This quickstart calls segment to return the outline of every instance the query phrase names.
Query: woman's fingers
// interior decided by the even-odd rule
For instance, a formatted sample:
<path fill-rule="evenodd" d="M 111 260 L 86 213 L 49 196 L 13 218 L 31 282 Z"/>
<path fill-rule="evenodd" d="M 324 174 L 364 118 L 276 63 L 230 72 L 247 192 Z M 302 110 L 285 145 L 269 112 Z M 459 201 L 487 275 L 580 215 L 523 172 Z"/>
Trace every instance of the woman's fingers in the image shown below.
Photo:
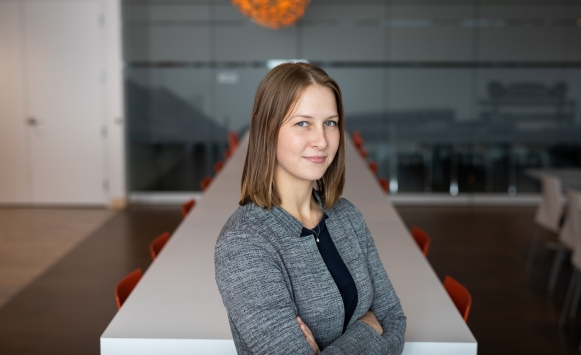
<path fill-rule="evenodd" d="M 306 335 L 314 339 L 314 335 L 313 337 L 312 333 L 306 324 L 302 323 L 301 326 L 302 328 L 303 326 L 305 333 L 306 331 Z"/>
<path fill-rule="evenodd" d="M 299 326 L 300 326 L 302 331 L 305 336 L 306 339 L 311 338 L 314 340 L 315 338 L 311 332 L 311 331 L 309 328 L 303 321 L 300 317 L 297 317 L 298 323 L 299 321 Z"/>
<path fill-rule="evenodd" d="M 311 333 L 309 328 L 306 325 L 300 318 L 301 317 L 298 317 L 296 318 L 299 324 L 300 328 L 304 335 L 307 340 L 308 341 L 309 341 L 309 337 L 312 337 L 312 333 Z"/>
<path fill-rule="evenodd" d="M 309 344 L 313 349 L 316 355 L 320 353 L 320 351 L 312 333 L 308 327 L 300 318 L 301 317 L 297 317 L 297 320 L 299 324 L 300 328 Z"/>
<path fill-rule="evenodd" d="M 369 325 L 381 335 L 382 335 L 383 331 L 383 329 L 381 325 L 372 311 L 368 311 L 359 319 L 362 321 L 368 324 Z"/>
<path fill-rule="evenodd" d="M 305 326 L 307 331 L 309 335 L 305 336 L 307 341 L 314 351 L 315 355 L 317 355 L 321 352 L 320 351 L 316 342 L 315 341 L 313 336 L 312 335 L 312 334 L 306 325 Z"/>
<path fill-rule="evenodd" d="M 302 323 L 299 324 L 302 332 L 309 343 L 314 343 L 314 337 L 306 324 Z"/>

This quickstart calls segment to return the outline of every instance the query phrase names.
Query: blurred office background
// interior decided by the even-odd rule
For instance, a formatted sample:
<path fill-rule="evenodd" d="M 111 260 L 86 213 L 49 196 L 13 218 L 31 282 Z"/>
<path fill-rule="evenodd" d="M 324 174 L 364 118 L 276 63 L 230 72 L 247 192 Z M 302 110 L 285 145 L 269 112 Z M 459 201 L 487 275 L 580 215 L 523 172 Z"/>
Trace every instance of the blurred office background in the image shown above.
<path fill-rule="evenodd" d="M 372 0 L 312 1 L 304 17 L 294 26 L 277 30 L 262 28 L 244 16 L 228 1 L 172 0 L 148 1 L 124 0 L 123 5 L 123 49 L 128 140 L 129 193 L 199 191 L 199 180 L 212 173 L 212 165 L 221 159 L 227 146 L 226 135 L 229 131 L 243 132 L 248 127 L 255 88 L 276 59 L 303 59 L 322 66 L 343 88 L 347 129 L 360 131 L 370 158 L 379 164 L 379 175 L 389 180 L 391 193 L 439 196 L 478 194 L 506 197 L 540 192 L 539 183 L 525 174 L 529 167 L 581 167 L 581 3 L 577 1 L 547 0 L 440 0 L 428 1 Z"/>
<path fill-rule="evenodd" d="M 148 246 L 159 233 L 174 231 L 182 221 L 179 205 L 200 193 L 200 180 L 214 173 L 214 164 L 224 158 L 229 132 L 244 133 L 248 126 L 255 90 L 268 69 L 282 60 L 307 60 L 323 67 L 343 88 L 347 130 L 361 132 L 369 158 L 378 164 L 378 175 L 388 180 L 389 197 L 409 229 L 418 225 L 430 232 L 433 239 L 429 261 L 438 276 L 454 275 L 468 286 L 475 300 L 469 325 L 478 341 L 480 354 L 519 353 L 577 353 L 581 334 L 579 318 L 562 328 L 556 327 L 572 269 L 565 264 L 554 295 L 548 298 L 546 285 L 554 253 L 540 253 L 532 273 L 524 274 L 525 257 L 534 231 L 535 203 L 540 201 L 540 184 L 527 173 L 529 168 L 581 168 L 581 0 L 312 0 L 304 17 L 293 26 L 275 30 L 259 27 L 226 0 L 0 0 L 0 354 L 99 354 L 98 339 L 117 311 L 112 291 L 119 280 L 137 267 L 145 270 L 151 263 Z M 469 204 L 477 200 L 490 202 L 494 207 L 417 207 L 428 202 Z M 502 204 L 525 204 L 529 206 L 498 207 Z"/>
<path fill-rule="evenodd" d="M 527 176 L 527 168 L 581 167 L 581 3 L 577 0 L 313 0 L 297 24 L 276 30 L 260 27 L 226 0 L 153 0 L 49 1 L 0 1 L 0 62 L 5 70 L 0 71 L 0 165 L 10 167 L 1 170 L 0 203 L 124 205 L 134 197 L 159 201 L 174 196 L 197 195 L 202 178 L 213 174 L 213 164 L 223 159 L 229 132 L 243 133 L 248 125 L 256 87 L 268 70 L 280 60 L 307 60 L 323 67 L 342 86 L 348 131 L 360 131 L 370 158 L 378 164 L 379 175 L 388 180 L 393 201 L 413 195 L 417 200 L 442 197 L 483 196 L 516 200 L 540 191 L 539 182 Z"/>

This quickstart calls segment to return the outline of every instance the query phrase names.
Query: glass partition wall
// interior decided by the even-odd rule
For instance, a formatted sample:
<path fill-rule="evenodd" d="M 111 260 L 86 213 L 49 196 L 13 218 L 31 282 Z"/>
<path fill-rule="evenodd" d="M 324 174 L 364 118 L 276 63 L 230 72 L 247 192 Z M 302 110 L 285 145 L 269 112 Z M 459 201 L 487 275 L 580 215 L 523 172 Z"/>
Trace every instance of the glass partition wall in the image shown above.
<path fill-rule="evenodd" d="M 441 194 L 452 195 L 478 193 L 511 196 L 539 191 L 539 183 L 527 175 L 527 169 L 550 167 L 581 167 L 581 3 L 569 1 L 513 0 L 501 1 L 395 1 L 347 1 L 313 0 L 304 17 L 294 26 L 278 30 L 262 28 L 243 16 L 227 1 L 164 0 L 156 1 L 125 0 L 123 4 L 126 109 L 128 119 L 129 185 L 132 192 L 159 192 L 198 191 L 200 179 L 214 174 L 214 163 L 224 159 L 229 131 L 243 134 L 248 126 L 256 87 L 269 68 L 269 60 L 304 59 L 319 65 L 338 81 L 343 91 L 347 130 L 361 132 L 369 158 L 379 165 L 378 175 L 389 180 L 390 193 Z"/>

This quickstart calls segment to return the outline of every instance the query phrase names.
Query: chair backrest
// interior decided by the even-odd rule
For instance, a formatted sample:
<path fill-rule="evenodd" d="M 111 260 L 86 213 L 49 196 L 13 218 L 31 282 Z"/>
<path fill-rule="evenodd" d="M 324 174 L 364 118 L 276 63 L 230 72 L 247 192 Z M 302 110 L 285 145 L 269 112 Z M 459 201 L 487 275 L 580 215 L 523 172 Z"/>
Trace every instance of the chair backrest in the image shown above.
<path fill-rule="evenodd" d="M 358 148 L 360 148 L 364 145 L 362 137 L 359 131 L 355 131 L 353 132 L 352 133 L 352 138 L 354 145 Z"/>
<path fill-rule="evenodd" d="M 170 234 L 169 232 L 165 232 L 163 233 L 157 237 L 151 242 L 149 247 L 151 256 L 152 256 L 152 260 L 155 260 L 157 256 L 162 249 L 170 238 Z"/>
<path fill-rule="evenodd" d="M 235 132 L 230 132 L 228 135 L 228 139 L 229 149 L 233 151 L 236 150 L 237 147 L 239 142 L 239 138 L 237 133 Z"/>
<path fill-rule="evenodd" d="M 581 191 L 577 191 L 572 189 L 566 189 L 567 201 L 567 207 L 566 214 L 563 226 L 561 228 L 559 235 L 559 240 L 566 246 L 571 249 L 574 249 L 578 238 L 581 238 L 581 219 L 577 210 L 581 209 Z"/>
<path fill-rule="evenodd" d="M 364 159 L 367 158 L 367 154 L 368 155 L 366 150 L 364 149 L 366 148 L 361 147 L 359 148 L 358 149 L 358 150 L 360 154 Z"/>
<path fill-rule="evenodd" d="M 444 287 L 458 310 L 462 316 L 465 322 L 467 321 L 471 306 L 472 302 L 472 297 L 469 291 L 459 282 L 448 275 L 444 279 Z"/>
<path fill-rule="evenodd" d="M 122 279 L 117 285 L 115 289 L 115 296 L 118 309 L 120 309 L 123 304 L 133 290 L 136 285 L 142 277 L 142 272 L 140 268 L 138 268 Z"/>
<path fill-rule="evenodd" d="M 430 237 L 426 232 L 419 228 L 415 226 L 414 225 L 411 232 L 413 237 L 420 248 L 423 254 L 427 257 L 428 252 L 431 241 Z"/>
<path fill-rule="evenodd" d="M 227 149 L 224 153 L 224 158 L 227 160 L 232 156 L 233 152 L 231 148 Z"/>
<path fill-rule="evenodd" d="M 369 162 L 369 167 L 372 172 L 376 175 L 377 175 L 378 171 L 378 167 L 377 163 L 373 162 Z"/>
<path fill-rule="evenodd" d="M 182 205 L 182 209 L 181 207 L 183 217 L 186 217 L 187 215 L 190 211 L 195 205 L 195 201 L 194 199 L 190 199 Z"/>
<path fill-rule="evenodd" d="M 200 184 L 202 191 L 206 191 L 210 184 L 211 184 L 212 178 L 213 177 L 209 176 L 205 178 L 200 182 Z"/>
<path fill-rule="evenodd" d="M 220 172 L 224 165 L 223 161 L 219 161 L 214 164 L 214 170 L 216 174 Z"/>
<path fill-rule="evenodd" d="M 581 236 L 579 233 L 576 237 L 576 238 L 573 250 L 573 254 L 571 258 L 571 261 L 574 266 L 577 270 L 581 271 Z M 571 212 L 571 214 L 575 214 L 577 219 L 581 221 L 581 207 L 579 207 L 573 212 Z"/>
<path fill-rule="evenodd" d="M 545 228 L 558 234 L 560 219 L 561 219 L 564 207 L 563 205 L 564 199 L 561 192 L 562 190 L 561 180 L 555 176 L 544 174 L 541 175 L 542 195 L 543 195 L 541 203 L 538 208 L 535 217 L 535 222 L 544 228 Z"/>
<path fill-rule="evenodd" d="M 387 194 L 389 193 L 389 181 L 387 179 L 383 178 L 378 178 L 379 182 L 384 192 Z"/>

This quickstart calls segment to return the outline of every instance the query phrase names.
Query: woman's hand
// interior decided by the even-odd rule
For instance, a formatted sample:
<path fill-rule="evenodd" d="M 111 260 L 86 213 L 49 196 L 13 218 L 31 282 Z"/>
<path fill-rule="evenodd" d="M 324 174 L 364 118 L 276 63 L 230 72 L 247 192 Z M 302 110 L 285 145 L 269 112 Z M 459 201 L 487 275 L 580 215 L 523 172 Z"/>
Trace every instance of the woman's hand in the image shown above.
<path fill-rule="evenodd" d="M 369 325 L 381 335 L 382 335 L 383 331 L 383 329 L 376 317 L 372 311 L 367 311 L 359 320 L 363 321 Z"/>
<path fill-rule="evenodd" d="M 299 318 L 301 317 L 296 318 L 299 324 L 300 328 L 309 344 L 313 349 L 315 355 L 319 355 L 320 353 L 319 347 L 315 341 L 314 337 L 311 332 L 307 325 Z"/>

